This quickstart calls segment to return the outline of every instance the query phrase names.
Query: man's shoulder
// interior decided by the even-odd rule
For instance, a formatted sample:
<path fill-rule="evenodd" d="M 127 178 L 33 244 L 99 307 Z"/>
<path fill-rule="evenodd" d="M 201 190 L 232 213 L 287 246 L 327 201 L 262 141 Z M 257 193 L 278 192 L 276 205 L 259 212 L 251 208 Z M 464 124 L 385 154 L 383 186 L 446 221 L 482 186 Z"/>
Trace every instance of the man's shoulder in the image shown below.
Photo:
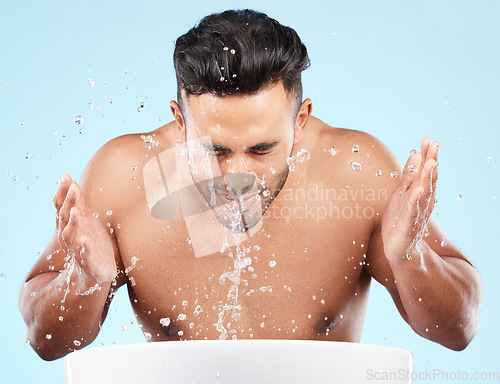
<path fill-rule="evenodd" d="M 346 160 L 359 163 L 362 165 L 378 167 L 382 169 L 391 169 L 396 170 L 400 168 L 400 162 L 391 150 L 383 143 L 373 135 L 365 131 L 331 126 L 314 117 L 312 121 L 312 126 L 315 133 L 315 137 L 313 146 L 315 151 L 328 153 L 335 158 L 348 159 Z"/>
<path fill-rule="evenodd" d="M 151 132 L 136 133 L 123 135 L 110 140 L 100 147 L 87 164 L 80 179 L 80 183 L 86 199 L 91 204 L 98 204 L 98 200 L 118 200 L 122 197 L 130 196 L 130 192 L 141 192 L 142 171 L 146 163 L 159 151 L 167 145 L 169 135 L 164 133 L 170 129 L 168 125 Z"/>
<path fill-rule="evenodd" d="M 384 189 L 391 192 L 399 184 L 401 175 L 401 163 L 390 149 L 374 136 L 364 131 L 330 126 L 315 118 L 312 127 L 316 134 L 311 146 L 311 159 L 314 163 L 315 173 L 330 187 L 342 187 L 348 185 L 354 188 L 363 188 Z"/>

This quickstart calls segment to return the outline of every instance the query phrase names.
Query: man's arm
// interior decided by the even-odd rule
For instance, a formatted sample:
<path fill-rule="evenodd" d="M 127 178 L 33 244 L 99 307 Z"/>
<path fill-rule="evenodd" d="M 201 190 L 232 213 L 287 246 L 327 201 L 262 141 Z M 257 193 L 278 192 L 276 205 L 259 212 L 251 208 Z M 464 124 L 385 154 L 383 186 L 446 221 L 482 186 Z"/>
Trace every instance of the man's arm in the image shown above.
<path fill-rule="evenodd" d="M 20 293 L 19 302 L 21 311 L 28 328 L 28 340 L 36 352 L 45 360 L 54 360 L 91 343 L 96 337 L 105 318 L 114 291 L 125 282 L 123 274 L 116 274 L 123 269 L 116 239 L 107 226 L 110 221 L 105 212 L 112 209 L 112 195 L 116 182 L 113 178 L 113 164 L 117 156 L 112 156 L 114 144 L 110 142 L 104 146 L 96 153 L 87 166 L 82 176 L 80 186 L 65 174 L 54 199 L 56 210 L 56 231 L 37 262 L 29 273 Z"/>
<path fill-rule="evenodd" d="M 389 290 L 402 316 L 415 331 L 420 335 L 454 350 L 462 350 L 468 345 L 477 332 L 478 326 L 478 312 L 480 304 L 482 287 L 479 275 L 467 257 L 456 247 L 430 215 L 434 206 L 437 175 L 437 160 L 438 144 L 432 144 L 427 137 L 422 143 L 422 151 L 411 155 L 402 173 L 402 177 L 385 209 L 383 217 L 373 234 L 369 246 L 366 267 L 369 273 Z M 388 155 L 385 166 L 389 169 L 400 168 L 392 155 Z"/>

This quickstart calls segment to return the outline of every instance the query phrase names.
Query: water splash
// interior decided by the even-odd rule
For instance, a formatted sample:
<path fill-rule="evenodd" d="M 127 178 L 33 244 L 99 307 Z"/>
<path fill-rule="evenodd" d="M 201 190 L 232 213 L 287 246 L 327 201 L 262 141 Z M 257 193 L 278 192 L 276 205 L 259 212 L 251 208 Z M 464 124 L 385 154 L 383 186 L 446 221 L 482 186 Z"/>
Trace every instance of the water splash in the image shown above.
<path fill-rule="evenodd" d="M 339 152 L 338 148 L 336 146 L 332 146 L 328 151 L 330 154 L 334 156 L 338 154 Z"/>
<path fill-rule="evenodd" d="M 304 162 L 310 159 L 310 152 L 305 149 L 300 149 L 295 156 L 290 156 L 292 157 L 287 158 L 287 162 L 289 170 L 290 171 L 294 171 L 295 169 L 296 164 L 303 162 Z"/>
<path fill-rule="evenodd" d="M 167 318 L 161 318 L 160 321 L 159 321 L 162 326 L 163 327 L 167 327 L 170 323 L 171 321 L 169 317 L 165 317 Z"/>
<path fill-rule="evenodd" d="M 352 161 L 349 161 L 349 162 L 354 170 L 359 171 L 363 168 L 362 167 L 360 163 Z"/>

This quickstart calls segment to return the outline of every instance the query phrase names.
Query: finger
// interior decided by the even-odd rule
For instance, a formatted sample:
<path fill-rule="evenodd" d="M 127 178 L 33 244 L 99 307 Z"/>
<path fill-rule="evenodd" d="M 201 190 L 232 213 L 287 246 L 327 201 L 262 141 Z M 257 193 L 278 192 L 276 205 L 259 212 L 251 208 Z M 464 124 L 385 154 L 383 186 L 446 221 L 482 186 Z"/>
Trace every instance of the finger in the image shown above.
<path fill-rule="evenodd" d="M 412 184 L 419 174 L 419 168 L 421 161 L 421 156 L 419 152 L 412 151 L 403 169 L 402 181 L 398 190 L 402 193 L 408 190 Z"/>
<path fill-rule="evenodd" d="M 54 205 L 56 209 L 56 211 L 59 211 L 64 201 L 68 189 L 71 184 L 72 181 L 71 176 L 66 173 L 62 176 L 62 177 L 61 181 L 58 181 L 58 188 L 54 197 L 53 200 Z"/>
<path fill-rule="evenodd" d="M 424 190 L 422 186 L 417 186 L 411 193 L 408 200 L 400 220 L 402 231 L 407 235 L 413 238 L 415 231 L 419 230 L 418 229 L 418 222 L 420 210 L 419 204 Z"/>
<path fill-rule="evenodd" d="M 62 233 L 62 237 L 67 246 L 74 248 L 79 248 L 81 245 L 77 240 L 78 227 L 80 219 L 80 213 L 77 207 L 73 207 L 70 211 L 70 216 L 67 224 L 64 229 Z"/>
<path fill-rule="evenodd" d="M 64 230 L 69 221 L 70 213 L 71 208 L 75 206 L 76 202 L 76 197 L 74 184 L 77 184 L 73 182 L 69 187 L 63 204 L 59 212 L 59 229 Z"/>
<path fill-rule="evenodd" d="M 424 137 L 421 143 L 421 150 L 422 162 L 425 162 L 427 158 L 427 154 L 431 141 L 430 137 L 426 136 L 427 137 Z"/>
<path fill-rule="evenodd" d="M 429 159 L 425 164 L 420 181 L 421 185 L 423 188 L 422 198 L 420 200 L 420 206 L 422 213 L 428 216 L 431 212 L 433 208 L 434 204 L 435 191 L 433 187 L 433 173 L 437 166 L 437 162 L 433 159 Z"/>
<path fill-rule="evenodd" d="M 429 145 L 429 147 L 426 160 L 430 159 L 434 159 L 437 163 L 438 158 L 438 154 L 440 149 L 440 143 L 436 141 Z"/>

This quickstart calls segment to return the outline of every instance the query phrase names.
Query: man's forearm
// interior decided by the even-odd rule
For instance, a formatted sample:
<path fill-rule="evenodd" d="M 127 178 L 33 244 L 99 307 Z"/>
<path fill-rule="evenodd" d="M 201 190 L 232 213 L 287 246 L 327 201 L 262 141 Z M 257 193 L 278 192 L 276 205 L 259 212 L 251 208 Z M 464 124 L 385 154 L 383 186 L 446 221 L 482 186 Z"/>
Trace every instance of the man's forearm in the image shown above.
<path fill-rule="evenodd" d="M 478 273 L 467 261 L 454 257 L 439 256 L 425 242 L 421 240 L 420 252 L 409 259 L 403 256 L 397 261 L 391 262 L 391 266 L 400 298 L 407 315 L 409 323 L 416 332 L 426 338 L 439 343 L 453 350 L 461 350 L 465 348 L 477 332 L 478 324 L 478 312 L 480 304 L 482 287 Z"/>
<path fill-rule="evenodd" d="M 83 347 L 91 343 L 98 334 L 110 289 L 110 283 L 97 285 L 95 281 L 80 271 L 78 267 L 68 268 L 60 272 L 47 272 L 36 276 L 24 284 L 20 294 L 20 308 L 25 321 L 28 327 L 28 340 L 36 352 L 45 360 L 53 360 L 61 357 L 76 349 Z"/>

